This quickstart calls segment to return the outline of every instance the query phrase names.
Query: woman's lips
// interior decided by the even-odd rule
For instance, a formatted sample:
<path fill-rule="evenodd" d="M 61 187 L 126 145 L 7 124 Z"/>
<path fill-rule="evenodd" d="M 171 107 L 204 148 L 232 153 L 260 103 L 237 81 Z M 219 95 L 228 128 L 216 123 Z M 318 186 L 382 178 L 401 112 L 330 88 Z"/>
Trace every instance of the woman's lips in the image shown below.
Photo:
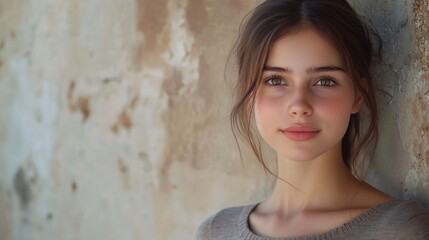
<path fill-rule="evenodd" d="M 279 130 L 289 138 L 293 140 L 299 141 L 303 141 L 311 139 L 315 137 L 320 131 L 320 130 L 311 126 L 305 125 L 296 125 L 298 126 L 293 126 L 283 129 Z"/>

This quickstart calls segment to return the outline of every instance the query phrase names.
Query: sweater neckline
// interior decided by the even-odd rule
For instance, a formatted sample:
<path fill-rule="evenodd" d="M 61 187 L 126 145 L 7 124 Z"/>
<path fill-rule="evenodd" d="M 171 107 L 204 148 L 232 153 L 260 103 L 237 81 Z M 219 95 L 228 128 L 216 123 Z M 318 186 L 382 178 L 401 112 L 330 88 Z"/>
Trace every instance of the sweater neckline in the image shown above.
<path fill-rule="evenodd" d="M 393 198 L 377 205 L 365 211 L 343 224 L 327 232 L 322 233 L 318 234 L 295 237 L 275 238 L 262 236 L 255 233 L 250 229 L 249 224 L 249 218 L 250 214 L 256 207 L 260 202 L 251 204 L 244 207 L 239 217 L 238 226 L 240 230 L 240 234 L 243 239 L 254 240 L 299 240 L 332 239 L 337 238 L 345 234 L 356 226 L 362 223 L 367 220 L 369 216 L 383 208 L 385 208 L 397 203 L 398 200 Z"/>

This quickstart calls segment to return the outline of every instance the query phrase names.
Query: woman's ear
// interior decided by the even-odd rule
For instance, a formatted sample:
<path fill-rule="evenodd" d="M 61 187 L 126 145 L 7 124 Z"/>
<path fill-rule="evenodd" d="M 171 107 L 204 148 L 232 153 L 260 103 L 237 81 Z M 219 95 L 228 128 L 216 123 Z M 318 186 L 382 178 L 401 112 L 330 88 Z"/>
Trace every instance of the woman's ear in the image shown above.
<path fill-rule="evenodd" d="M 355 96 L 355 100 L 352 109 L 352 114 L 358 113 L 360 110 L 363 104 L 365 99 L 364 96 L 363 91 L 367 91 L 366 79 L 362 78 L 360 80 L 363 85 L 360 89 L 356 87 L 355 88 L 356 93 Z"/>
<path fill-rule="evenodd" d="M 362 91 L 358 91 L 356 94 L 355 100 L 352 108 L 352 114 L 358 113 L 359 112 L 361 108 L 363 103 L 364 103 L 364 98 L 362 93 L 360 92 Z"/>

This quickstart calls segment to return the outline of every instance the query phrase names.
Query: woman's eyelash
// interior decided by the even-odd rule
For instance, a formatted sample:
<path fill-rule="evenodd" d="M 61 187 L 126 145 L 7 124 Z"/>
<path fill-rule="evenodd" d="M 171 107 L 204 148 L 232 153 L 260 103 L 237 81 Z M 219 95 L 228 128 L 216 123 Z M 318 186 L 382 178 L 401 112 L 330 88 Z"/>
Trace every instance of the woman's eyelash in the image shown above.
<path fill-rule="evenodd" d="M 265 80 L 264 83 L 265 83 L 271 86 L 275 86 L 286 85 L 284 79 L 283 81 L 282 77 L 274 74 L 272 75 Z M 280 83 L 274 83 L 273 80 L 276 81 L 280 81 Z"/>
<path fill-rule="evenodd" d="M 318 78 L 316 82 L 317 87 L 318 86 L 329 87 L 333 87 L 337 85 L 336 81 L 331 77 L 329 76 L 322 76 Z M 328 81 L 330 82 L 329 85 L 323 84 L 324 85 L 320 84 L 322 85 L 317 84 L 318 83 L 322 81 Z"/>
<path fill-rule="evenodd" d="M 328 76 L 322 76 L 318 78 L 317 78 L 315 86 L 329 87 L 334 87 L 338 84 L 337 83 L 332 77 Z M 265 80 L 264 79 L 264 83 L 270 86 L 282 86 L 287 85 L 285 81 L 281 76 L 273 74 Z M 325 83 L 323 84 L 318 84 L 322 82 L 320 81 L 325 81 Z"/>

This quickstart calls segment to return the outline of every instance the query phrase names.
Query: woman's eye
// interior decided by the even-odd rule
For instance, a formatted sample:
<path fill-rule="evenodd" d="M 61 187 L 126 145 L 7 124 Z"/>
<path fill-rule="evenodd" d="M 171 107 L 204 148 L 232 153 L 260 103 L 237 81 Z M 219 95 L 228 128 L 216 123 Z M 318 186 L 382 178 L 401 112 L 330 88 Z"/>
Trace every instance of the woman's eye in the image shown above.
<path fill-rule="evenodd" d="M 283 79 L 276 77 L 274 77 L 269 79 L 264 83 L 268 83 L 266 84 L 276 86 L 279 85 L 286 85 L 285 81 Z"/>
<path fill-rule="evenodd" d="M 316 84 L 317 86 L 332 87 L 336 85 L 336 84 L 332 79 L 328 78 L 323 78 L 319 80 L 318 80 Z"/>

